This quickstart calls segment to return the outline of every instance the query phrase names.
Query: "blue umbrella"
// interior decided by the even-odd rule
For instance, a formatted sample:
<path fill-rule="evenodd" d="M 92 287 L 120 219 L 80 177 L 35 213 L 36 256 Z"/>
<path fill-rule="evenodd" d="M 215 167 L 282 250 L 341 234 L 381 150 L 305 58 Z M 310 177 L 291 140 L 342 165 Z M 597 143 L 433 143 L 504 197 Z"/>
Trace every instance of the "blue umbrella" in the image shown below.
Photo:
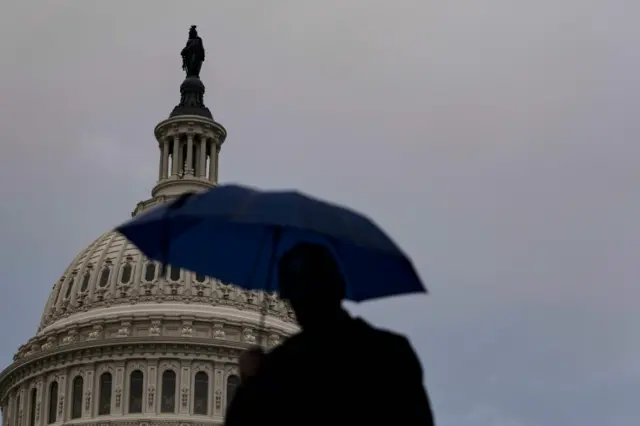
<path fill-rule="evenodd" d="M 173 203 L 161 206 L 135 217 L 117 228 L 150 259 L 216 278 L 249 290 L 278 291 L 277 276 L 277 259 L 295 244 L 302 242 L 320 243 L 328 247 L 336 258 L 346 283 L 346 299 L 357 302 L 382 297 L 426 291 L 411 262 L 388 236 L 368 218 L 348 209 L 316 199 L 295 191 L 268 192 L 236 185 L 222 185 L 200 194 L 186 194 Z"/>

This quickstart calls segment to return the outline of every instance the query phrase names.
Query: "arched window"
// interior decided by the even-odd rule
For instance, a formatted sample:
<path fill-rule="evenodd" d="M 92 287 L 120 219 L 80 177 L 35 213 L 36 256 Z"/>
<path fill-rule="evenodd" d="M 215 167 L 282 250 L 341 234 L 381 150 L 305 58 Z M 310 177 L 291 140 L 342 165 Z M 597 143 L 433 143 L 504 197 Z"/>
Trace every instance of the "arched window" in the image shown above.
<path fill-rule="evenodd" d="M 75 280 L 75 275 L 72 275 L 69 280 L 67 284 L 67 286 L 65 294 L 65 299 L 67 299 L 70 297 L 73 287 Z"/>
<path fill-rule="evenodd" d="M 194 396 L 193 400 L 194 414 L 199 415 L 208 415 L 208 397 L 209 379 L 207 373 L 201 371 L 195 375 L 194 388 Z"/>
<path fill-rule="evenodd" d="M 74 419 L 80 418 L 82 414 L 83 387 L 83 376 L 77 376 L 73 379 L 72 386 L 72 395 L 71 418 Z"/>
<path fill-rule="evenodd" d="M 180 268 L 175 267 L 171 266 L 170 269 L 170 273 L 169 277 L 171 281 L 179 281 L 180 279 L 181 272 Z"/>
<path fill-rule="evenodd" d="M 126 284 L 130 282 L 132 275 L 132 266 L 128 263 L 127 263 L 122 266 L 121 273 L 121 283 Z"/>
<path fill-rule="evenodd" d="M 149 263 L 146 265 L 145 272 L 145 281 L 150 282 L 154 280 L 155 279 L 156 269 L 156 265 L 153 263 Z"/>
<path fill-rule="evenodd" d="M 61 299 L 63 295 L 63 289 L 64 277 L 63 277 L 59 280 L 55 303 L 56 305 Z"/>
<path fill-rule="evenodd" d="M 83 291 L 83 292 L 87 290 L 91 276 L 91 274 L 88 270 L 87 272 L 85 272 L 81 286 L 81 291 Z"/>
<path fill-rule="evenodd" d="M 99 398 L 98 415 L 109 415 L 111 412 L 111 406 L 112 384 L 112 376 L 110 372 L 105 372 L 100 376 L 99 383 Z"/>
<path fill-rule="evenodd" d="M 162 382 L 161 405 L 161 413 L 171 413 L 175 412 L 176 379 L 176 373 L 172 370 L 165 370 L 162 375 Z"/>
<path fill-rule="evenodd" d="M 104 287 L 108 284 L 110 273 L 110 268 L 108 267 L 104 267 L 101 272 L 99 282 L 99 287 Z"/>
<path fill-rule="evenodd" d="M 56 422 L 57 418 L 57 412 L 58 390 L 58 383 L 54 381 L 50 385 L 49 390 L 48 413 L 48 423 L 51 424 Z"/>
<path fill-rule="evenodd" d="M 240 384 L 240 378 L 236 375 L 230 375 L 227 379 L 226 396 L 227 400 L 226 398 L 227 407 L 228 407 L 234 396 L 237 389 Z"/>
<path fill-rule="evenodd" d="M 196 273 L 195 278 L 196 281 L 201 283 L 204 282 L 205 282 L 206 278 L 207 277 L 201 274 Z"/>
<path fill-rule="evenodd" d="M 30 426 L 34 426 L 35 424 L 36 407 L 37 401 L 37 388 L 33 388 L 31 389 L 30 398 L 30 407 L 29 420 L 29 424 Z"/>
<path fill-rule="evenodd" d="M 142 411 L 144 381 L 143 373 L 139 370 L 137 370 L 132 372 L 130 376 L 129 397 L 129 406 L 128 413 L 141 413 Z"/>

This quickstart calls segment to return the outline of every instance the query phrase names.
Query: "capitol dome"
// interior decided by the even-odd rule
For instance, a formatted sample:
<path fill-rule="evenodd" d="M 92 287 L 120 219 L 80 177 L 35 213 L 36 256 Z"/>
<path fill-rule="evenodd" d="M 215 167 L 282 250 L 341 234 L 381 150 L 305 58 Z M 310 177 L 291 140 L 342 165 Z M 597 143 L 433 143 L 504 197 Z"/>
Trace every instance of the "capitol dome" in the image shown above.
<path fill-rule="evenodd" d="M 17 350 L 13 363 L 0 374 L 0 402 L 3 426 L 37 426 L 71 424 L 85 425 L 146 426 L 218 425 L 222 423 L 226 407 L 239 383 L 237 364 L 240 351 L 255 343 L 270 348 L 297 330 L 291 309 L 274 295 L 241 289 L 213 278 L 169 266 L 163 275 L 161 265 L 148 259 L 120 233 L 107 231 L 76 256 L 50 291 L 37 333 Z M 221 147 L 226 138 L 226 130 L 214 120 L 203 102 L 204 85 L 191 83 L 181 85 L 181 100 L 168 118 L 157 125 L 154 133 L 160 147 L 158 181 L 149 199 L 139 202 L 132 215 L 173 199 L 186 191 L 201 191 L 215 186 L 218 178 L 218 159 Z"/>

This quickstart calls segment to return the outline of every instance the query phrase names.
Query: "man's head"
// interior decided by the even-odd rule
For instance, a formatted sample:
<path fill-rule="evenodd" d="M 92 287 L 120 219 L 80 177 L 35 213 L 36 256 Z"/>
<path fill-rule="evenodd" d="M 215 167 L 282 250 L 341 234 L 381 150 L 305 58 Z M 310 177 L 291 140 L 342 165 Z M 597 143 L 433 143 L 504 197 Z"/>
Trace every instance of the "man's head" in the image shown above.
<path fill-rule="evenodd" d="M 282 256 L 278 265 L 280 296 L 283 300 L 289 301 L 301 327 L 306 328 L 320 326 L 341 310 L 341 303 L 345 296 L 345 284 L 339 268 L 334 258 L 326 247 L 316 244 L 302 243 L 295 246 Z"/>

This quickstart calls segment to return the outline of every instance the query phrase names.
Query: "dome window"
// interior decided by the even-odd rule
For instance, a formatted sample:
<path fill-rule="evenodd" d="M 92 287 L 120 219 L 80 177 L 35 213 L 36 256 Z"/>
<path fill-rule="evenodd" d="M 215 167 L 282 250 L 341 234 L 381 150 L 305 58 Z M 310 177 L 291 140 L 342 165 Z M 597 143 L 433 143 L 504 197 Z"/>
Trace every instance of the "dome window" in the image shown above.
<path fill-rule="evenodd" d="M 91 276 L 91 272 L 88 271 L 84 274 L 81 286 L 81 290 L 82 292 L 87 291 Z"/>
<path fill-rule="evenodd" d="M 206 281 L 206 276 L 205 276 L 201 274 L 196 273 L 195 276 L 195 280 L 200 283 L 202 283 Z"/>
<path fill-rule="evenodd" d="M 75 280 L 75 274 L 71 276 L 67 284 L 67 286 L 65 294 L 65 299 L 67 299 L 70 297 L 73 287 Z"/>
<path fill-rule="evenodd" d="M 129 393 L 129 402 L 128 413 L 142 413 L 143 392 L 144 386 L 144 378 L 143 374 L 140 370 L 136 370 L 130 374 Z"/>
<path fill-rule="evenodd" d="M 236 375 L 231 375 L 227 378 L 226 395 L 226 403 L 228 408 L 232 400 L 235 395 L 236 391 L 240 384 L 240 378 Z"/>
<path fill-rule="evenodd" d="M 180 268 L 170 267 L 170 273 L 169 277 L 171 281 L 178 281 L 180 280 L 181 272 Z"/>
<path fill-rule="evenodd" d="M 48 415 L 48 424 L 52 424 L 56 422 L 57 418 L 58 389 L 58 383 L 55 381 L 51 383 L 49 388 Z"/>
<path fill-rule="evenodd" d="M 81 417 L 82 413 L 83 386 L 83 376 L 76 376 L 72 383 L 72 394 L 71 419 L 77 419 Z"/>
<path fill-rule="evenodd" d="M 121 283 L 123 284 L 127 284 L 131 281 L 132 273 L 132 266 L 128 263 L 127 263 L 122 266 L 121 271 Z"/>
<path fill-rule="evenodd" d="M 194 414 L 199 415 L 208 415 L 208 400 L 209 380 L 208 376 L 206 372 L 200 371 L 195 375 L 194 388 L 194 399 L 193 404 L 194 410 Z"/>
<path fill-rule="evenodd" d="M 112 383 L 112 376 L 110 372 L 105 372 L 100 376 L 99 393 L 99 398 L 98 415 L 109 415 L 111 412 L 111 405 Z"/>
<path fill-rule="evenodd" d="M 176 373 L 172 370 L 165 370 L 162 375 L 162 383 L 161 406 L 161 413 L 175 413 L 176 380 Z"/>
<path fill-rule="evenodd" d="M 156 271 L 156 265 L 153 263 L 149 263 L 146 265 L 145 272 L 145 276 L 144 274 L 145 281 L 150 282 L 154 280 L 155 279 Z"/>
<path fill-rule="evenodd" d="M 110 268 L 108 267 L 104 267 L 100 274 L 99 287 L 105 287 L 108 283 L 110 275 Z"/>

